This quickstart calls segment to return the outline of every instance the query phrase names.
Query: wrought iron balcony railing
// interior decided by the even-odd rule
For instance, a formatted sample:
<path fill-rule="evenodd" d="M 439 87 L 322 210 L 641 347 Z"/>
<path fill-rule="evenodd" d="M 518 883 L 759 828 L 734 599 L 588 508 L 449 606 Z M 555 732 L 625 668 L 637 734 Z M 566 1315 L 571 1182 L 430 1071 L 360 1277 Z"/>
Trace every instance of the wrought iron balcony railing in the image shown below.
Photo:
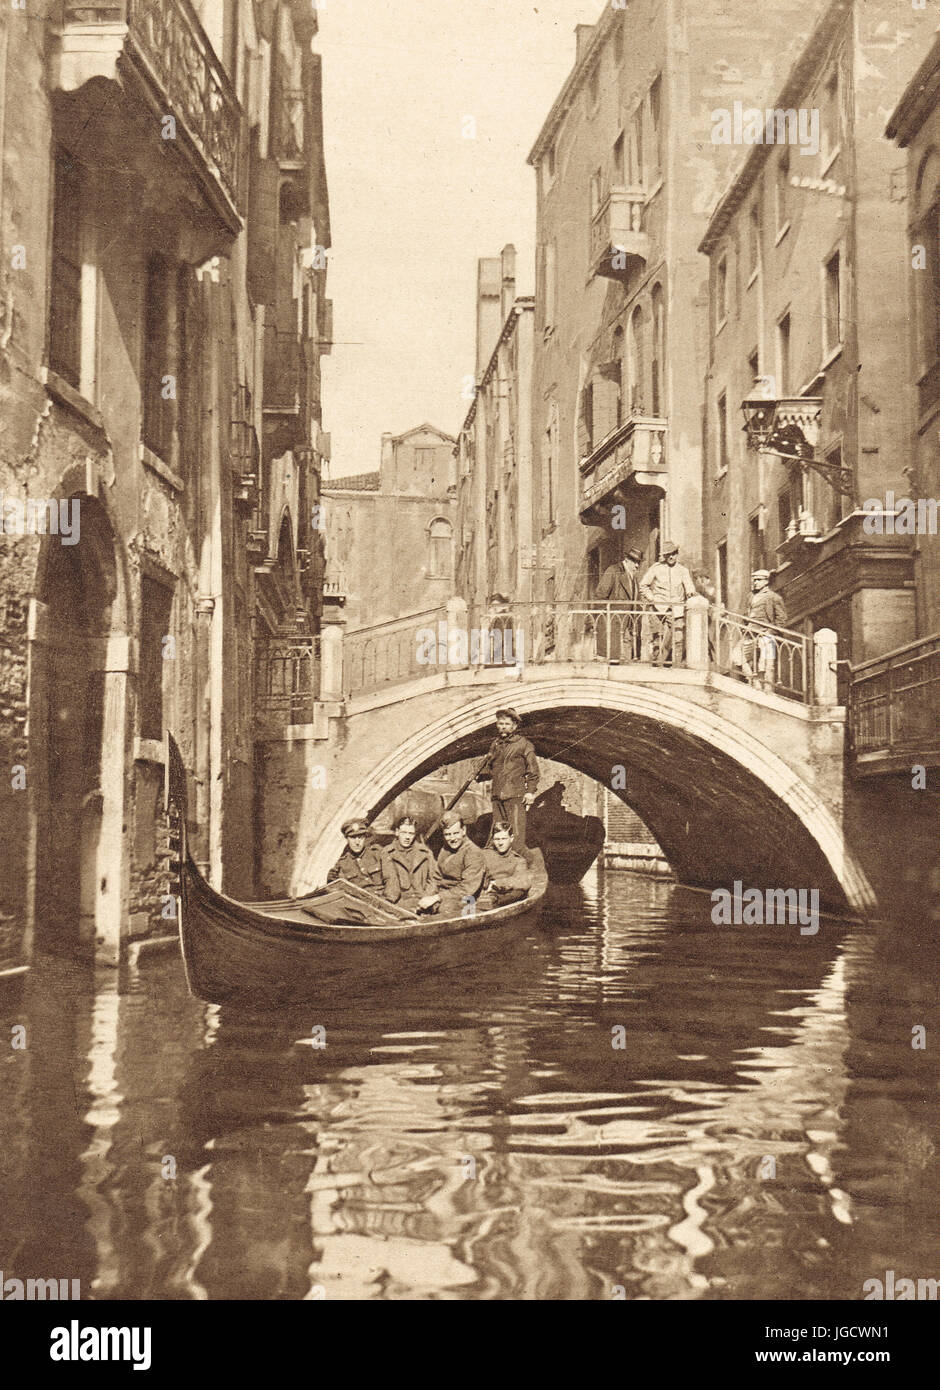
<path fill-rule="evenodd" d="M 262 718 L 282 720 L 286 724 L 309 723 L 313 716 L 313 705 L 319 694 L 320 640 L 317 635 L 270 640 L 264 644 L 257 659 L 256 672 L 256 714 Z"/>
<path fill-rule="evenodd" d="M 76 0 L 63 0 L 61 22 L 74 74 L 65 84 L 69 87 L 93 74 L 94 63 L 101 74 L 122 53 L 127 53 L 140 73 L 160 97 L 162 111 L 172 114 L 237 214 L 242 214 L 240 185 L 243 115 L 233 84 L 216 54 L 189 0 L 122 0 L 118 3 L 81 4 Z M 95 36 L 94 30 L 108 30 L 108 43 Z"/>
<path fill-rule="evenodd" d="M 859 775 L 910 769 L 913 762 L 932 767 L 940 766 L 940 633 L 934 635 L 852 668 L 848 702 L 848 727 L 855 772 Z"/>

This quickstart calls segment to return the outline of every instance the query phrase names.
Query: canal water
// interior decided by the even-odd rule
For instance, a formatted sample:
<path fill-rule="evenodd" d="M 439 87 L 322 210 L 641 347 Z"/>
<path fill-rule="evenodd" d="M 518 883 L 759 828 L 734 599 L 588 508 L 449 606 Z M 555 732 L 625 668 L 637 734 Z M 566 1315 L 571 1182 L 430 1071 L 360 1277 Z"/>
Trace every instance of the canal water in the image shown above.
<path fill-rule="evenodd" d="M 151 1299 L 860 1299 L 869 1278 L 940 1277 L 940 1039 L 936 955 L 912 927 L 889 938 L 857 925 L 824 919 L 815 938 L 788 927 L 713 926 L 709 896 L 623 874 L 594 872 L 576 889 L 555 890 L 545 921 L 504 959 L 435 979 L 398 981 L 380 998 L 325 997 L 275 1013 L 209 1006 L 189 997 L 176 953 L 153 957 L 117 976 L 42 957 L 18 998 L 0 996 L 0 1265 L 5 1277 L 79 1278 L 83 1297 Z"/>

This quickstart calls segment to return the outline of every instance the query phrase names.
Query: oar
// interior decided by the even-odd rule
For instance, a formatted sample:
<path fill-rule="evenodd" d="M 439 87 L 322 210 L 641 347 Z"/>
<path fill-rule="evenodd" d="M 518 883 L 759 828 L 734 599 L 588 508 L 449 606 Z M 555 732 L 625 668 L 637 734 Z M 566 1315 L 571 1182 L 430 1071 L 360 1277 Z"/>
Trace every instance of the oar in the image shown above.
<path fill-rule="evenodd" d="M 423 840 L 427 841 L 440 825 L 447 812 L 454 807 L 489 761 L 489 751 L 478 766 L 474 768 L 467 780 L 453 797 L 438 817 L 423 835 Z"/>

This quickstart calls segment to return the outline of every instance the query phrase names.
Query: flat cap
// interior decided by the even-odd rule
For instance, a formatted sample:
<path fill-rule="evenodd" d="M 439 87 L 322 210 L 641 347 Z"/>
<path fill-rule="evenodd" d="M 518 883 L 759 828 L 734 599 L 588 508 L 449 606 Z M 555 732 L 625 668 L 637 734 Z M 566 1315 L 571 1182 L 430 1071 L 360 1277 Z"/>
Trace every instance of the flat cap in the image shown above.
<path fill-rule="evenodd" d="M 341 833 L 347 837 L 357 834 L 368 834 L 368 826 L 365 818 L 357 817 L 346 821 L 341 827 Z"/>
<path fill-rule="evenodd" d="M 765 569 L 759 569 L 752 572 L 752 579 L 768 579 L 769 581 L 771 571 Z"/>
<path fill-rule="evenodd" d="M 521 724 L 521 718 L 517 711 L 510 707 L 498 709 L 495 714 L 495 719 L 508 718 L 512 720 L 517 726 Z"/>

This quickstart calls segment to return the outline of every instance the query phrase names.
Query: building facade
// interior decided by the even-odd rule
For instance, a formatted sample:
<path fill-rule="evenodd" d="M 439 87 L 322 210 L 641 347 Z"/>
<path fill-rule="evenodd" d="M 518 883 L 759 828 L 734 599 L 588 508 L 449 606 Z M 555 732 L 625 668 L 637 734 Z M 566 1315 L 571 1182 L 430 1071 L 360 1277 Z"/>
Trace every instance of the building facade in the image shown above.
<path fill-rule="evenodd" d="M 884 132 L 884 122 L 930 41 L 930 27 L 917 21 L 897 32 L 890 3 L 831 3 L 770 105 L 777 114 L 774 141 L 753 145 L 710 221 L 702 246 L 710 261 L 709 363 L 705 383 L 703 489 L 705 550 L 721 598 L 732 611 L 746 612 L 751 570 L 770 568 L 793 628 L 836 630 L 841 659 L 855 665 L 911 640 L 916 633 L 913 537 L 872 530 L 867 513 L 891 494 L 906 496 L 911 418 L 907 367 L 909 255 L 903 254 L 907 227 L 901 159 Z M 785 418 L 813 438 L 825 471 L 787 465 L 778 457 L 749 451 L 739 410 L 756 377 L 763 377 L 768 396 L 790 400 Z M 805 115 L 818 121 L 817 137 L 804 154 L 798 132 Z M 755 90 L 748 105 L 765 107 L 767 94 Z M 848 668 L 840 665 L 840 692 L 847 692 Z"/>
<path fill-rule="evenodd" d="M 896 496 L 927 502 L 926 525 L 920 527 L 913 542 L 917 601 L 917 637 L 922 638 L 940 634 L 940 539 L 930 525 L 940 494 L 940 458 L 936 445 L 937 418 L 940 413 L 940 40 L 936 41 L 911 81 L 889 123 L 886 134 L 907 151 L 906 206 L 907 229 L 902 244 L 907 285 L 907 302 L 909 329 L 908 394 L 913 425 L 910 454 L 910 472 L 905 471 L 905 488 Z"/>
<path fill-rule="evenodd" d="M 90 954 L 114 964 L 129 937 L 173 929 L 162 793 L 164 727 L 173 730 L 191 770 L 192 842 L 215 885 L 250 895 L 254 852 L 255 695 L 266 626 L 289 621 L 315 636 L 320 586 L 303 564 L 318 548 L 307 509 L 317 500 L 320 438 L 318 354 L 330 336 L 324 283 L 329 224 L 320 132 L 320 61 L 311 51 L 317 16 L 302 1 L 238 6 L 233 0 L 123 0 L 101 9 L 62 3 L 3 12 L 0 54 L 2 284 L 0 348 L 0 485 L 3 495 L 0 741 L 9 767 L 0 815 L 6 853 L 0 894 L 5 952 L 10 959 L 29 947 Z M 272 326 L 296 345 L 296 391 L 287 401 L 280 369 L 269 358 Z"/>
<path fill-rule="evenodd" d="M 379 470 L 325 480 L 323 486 L 326 546 L 325 603 L 332 622 L 338 617 L 350 632 L 443 605 L 454 592 L 454 533 L 456 506 L 454 479 L 454 437 L 426 423 L 398 435 L 383 434 Z"/>
<path fill-rule="evenodd" d="M 658 558 L 660 539 L 667 534 L 680 545 L 682 561 L 694 568 L 701 560 L 701 405 L 706 267 L 697 250 L 710 207 L 735 155 L 732 148 L 713 139 L 713 112 L 747 98 L 756 83 L 772 84 L 772 73 L 812 20 L 814 8 L 785 0 L 762 12 L 760 27 L 753 24 L 753 7 L 736 0 L 690 4 L 637 0 L 627 8 L 608 6 L 595 25 L 578 25 L 576 61 L 528 157 L 537 174 L 536 350 L 533 376 L 534 536 L 538 599 L 569 601 L 592 596 L 602 570 L 635 546 L 645 567 Z"/>
<path fill-rule="evenodd" d="M 507 245 L 499 257 L 478 260 L 477 298 L 476 391 L 457 440 L 457 558 L 456 591 L 475 612 L 483 612 L 497 594 L 508 600 L 525 603 L 532 599 L 532 464 L 531 401 L 534 301 L 531 297 L 516 297 L 515 248 Z"/>

